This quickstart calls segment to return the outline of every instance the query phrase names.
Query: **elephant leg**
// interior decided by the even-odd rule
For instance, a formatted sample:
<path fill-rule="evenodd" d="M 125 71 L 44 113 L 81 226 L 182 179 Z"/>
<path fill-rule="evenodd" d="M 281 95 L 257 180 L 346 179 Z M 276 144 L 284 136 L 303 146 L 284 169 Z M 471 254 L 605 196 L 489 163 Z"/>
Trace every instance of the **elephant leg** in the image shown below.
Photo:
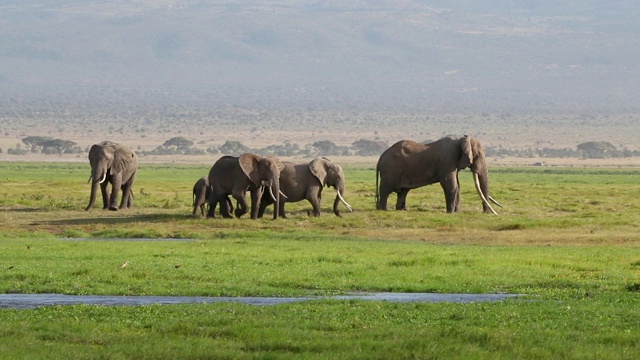
<path fill-rule="evenodd" d="M 262 218 L 266 209 L 269 205 L 273 204 L 273 200 L 271 198 L 270 194 L 267 192 L 263 192 L 263 193 L 258 210 L 258 218 Z"/>
<path fill-rule="evenodd" d="M 279 212 L 279 216 L 283 218 L 286 218 L 285 209 L 284 209 L 286 201 L 283 199 L 281 199 L 279 203 L 279 207 L 278 212 Z"/>
<path fill-rule="evenodd" d="M 245 193 L 242 191 L 235 190 L 232 195 L 235 200 L 236 198 L 237 204 L 237 206 L 234 212 L 235 216 L 239 218 L 243 215 L 248 212 L 248 206 L 247 202 L 245 198 Z"/>
<path fill-rule="evenodd" d="M 460 203 L 460 190 L 458 186 L 457 190 L 454 195 L 453 206 L 453 212 L 458 212 L 460 207 L 459 205 Z"/>
<path fill-rule="evenodd" d="M 380 210 L 387 210 L 387 206 L 388 198 L 391 192 L 392 192 L 390 188 L 381 183 L 379 191 L 379 200 L 377 205 L 377 209 Z"/>
<path fill-rule="evenodd" d="M 209 204 L 209 209 L 207 213 L 207 218 L 215 218 L 215 211 L 217 204 L 217 192 L 212 190 L 212 191 L 208 193 L 207 200 Z M 221 206 L 221 214 L 224 218 L 224 215 Z M 230 217 L 228 213 L 228 217 Z"/>
<path fill-rule="evenodd" d="M 227 208 L 228 213 L 230 214 L 234 209 L 232 202 L 228 195 L 226 197 L 225 195 L 225 200 Z"/>
<path fill-rule="evenodd" d="M 319 189 L 315 191 L 313 191 L 309 190 L 307 194 L 307 199 L 310 203 L 312 207 L 312 212 L 308 214 L 311 216 L 318 217 L 320 216 L 321 206 L 321 192 L 322 188 Z"/>
<path fill-rule="evenodd" d="M 215 213 L 215 208 L 218 204 L 220 207 L 220 214 L 222 218 L 232 218 L 231 212 L 227 201 L 227 195 L 222 195 L 224 196 L 219 196 L 215 202 L 209 205 L 214 207 L 214 211 Z"/>
<path fill-rule="evenodd" d="M 397 193 L 396 210 L 406 210 L 406 198 L 410 189 L 404 188 Z"/>
<path fill-rule="evenodd" d="M 104 181 L 104 182 L 100 184 L 100 188 L 103 202 L 103 209 L 107 209 L 109 206 L 109 201 L 110 195 L 108 185 L 110 184 L 106 181 Z"/>
<path fill-rule="evenodd" d="M 205 216 L 206 210 L 205 211 L 205 206 L 206 204 L 209 200 L 206 195 L 203 191 L 197 191 L 193 193 L 194 202 L 193 206 L 194 204 L 192 215 L 193 217 L 197 217 L 198 211 L 199 209 L 201 216 Z"/>
<path fill-rule="evenodd" d="M 127 203 L 127 208 L 129 209 L 133 208 L 133 192 L 131 188 L 128 193 L 129 193 L 129 195 Z"/>
<path fill-rule="evenodd" d="M 457 182 L 455 176 L 449 176 L 440 182 L 444 192 L 446 204 L 446 209 L 447 213 L 452 213 L 457 210 L 459 203 L 459 187 L 457 186 Z"/>
<path fill-rule="evenodd" d="M 260 205 L 260 199 L 262 196 L 264 192 L 264 187 L 262 186 L 257 188 L 250 191 L 251 201 L 251 219 L 257 219 L 258 217 L 258 208 Z"/>
<path fill-rule="evenodd" d="M 128 209 L 133 206 L 132 202 L 132 198 L 131 194 L 132 190 L 132 185 L 129 181 L 123 185 L 121 189 L 122 193 L 122 197 L 120 205 L 121 210 L 122 209 Z"/>
<path fill-rule="evenodd" d="M 120 189 L 120 186 L 118 186 L 114 185 L 112 188 L 112 192 L 110 196 L 108 209 L 113 211 L 117 211 L 118 209 L 117 202 Z"/>

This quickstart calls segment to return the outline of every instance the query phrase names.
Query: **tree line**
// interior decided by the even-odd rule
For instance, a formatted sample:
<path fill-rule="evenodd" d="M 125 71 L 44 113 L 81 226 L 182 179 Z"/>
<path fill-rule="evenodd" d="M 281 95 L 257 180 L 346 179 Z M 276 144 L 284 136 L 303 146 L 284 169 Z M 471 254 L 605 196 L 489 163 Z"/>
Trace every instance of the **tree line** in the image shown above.
<path fill-rule="evenodd" d="M 251 148 L 238 141 L 230 140 L 219 146 L 210 146 L 204 149 L 195 146 L 194 142 L 184 137 L 174 137 L 169 139 L 155 149 L 149 151 L 137 149 L 138 156 L 166 155 L 199 155 L 214 154 L 237 155 L 247 152 L 251 152 L 262 155 L 314 157 L 319 156 L 378 156 L 390 146 L 385 141 L 361 139 L 354 142 L 349 146 L 338 145 L 329 140 L 323 140 L 302 146 L 285 140 L 283 144 L 275 144 L 260 148 Z M 499 146 L 485 146 L 485 153 L 486 157 L 504 157 L 535 158 L 539 157 L 554 158 L 613 158 L 636 157 L 640 156 L 640 151 L 617 147 L 607 141 L 589 141 L 578 144 L 575 149 L 567 148 L 536 148 L 510 149 Z M 41 136 L 27 136 L 14 148 L 9 148 L 7 154 L 18 155 L 26 155 L 30 153 L 37 153 L 59 155 L 88 153 L 89 146 L 82 150 L 74 141 Z"/>

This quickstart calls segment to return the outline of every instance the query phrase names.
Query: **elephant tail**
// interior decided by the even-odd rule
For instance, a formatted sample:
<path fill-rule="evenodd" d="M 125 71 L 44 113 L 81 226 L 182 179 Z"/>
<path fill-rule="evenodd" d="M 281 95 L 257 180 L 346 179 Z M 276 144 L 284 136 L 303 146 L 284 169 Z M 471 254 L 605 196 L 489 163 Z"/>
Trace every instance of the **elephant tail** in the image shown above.
<path fill-rule="evenodd" d="M 376 164 L 376 176 L 375 195 L 375 203 L 376 209 L 378 208 L 379 200 L 379 177 L 380 171 L 378 166 Z"/>

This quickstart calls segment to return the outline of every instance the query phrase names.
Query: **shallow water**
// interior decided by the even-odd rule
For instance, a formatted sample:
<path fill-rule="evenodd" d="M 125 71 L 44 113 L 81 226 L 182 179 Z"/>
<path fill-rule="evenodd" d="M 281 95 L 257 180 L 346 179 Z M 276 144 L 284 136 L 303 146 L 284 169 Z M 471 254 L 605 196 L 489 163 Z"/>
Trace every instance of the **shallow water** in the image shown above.
<path fill-rule="evenodd" d="M 125 296 L 91 295 L 36 294 L 0 294 L 0 308 L 10 308 L 25 309 L 56 305 L 73 305 L 80 304 L 114 306 L 127 306 L 161 304 L 189 304 L 224 303 L 238 303 L 263 306 L 324 299 L 340 300 L 388 301 L 397 303 L 420 302 L 427 302 L 431 303 L 442 302 L 461 303 L 502 301 L 520 296 L 516 294 L 447 294 L 425 293 L 365 293 L 348 295 L 328 296 L 298 297 L 217 297 L 171 296 Z"/>

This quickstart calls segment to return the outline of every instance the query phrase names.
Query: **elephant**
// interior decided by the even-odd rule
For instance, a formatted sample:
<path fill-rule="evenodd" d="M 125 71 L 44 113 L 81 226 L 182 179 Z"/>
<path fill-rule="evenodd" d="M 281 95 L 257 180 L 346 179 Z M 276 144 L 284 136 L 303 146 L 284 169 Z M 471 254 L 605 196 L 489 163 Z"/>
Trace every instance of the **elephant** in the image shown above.
<path fill-rule="evenodd" d="M 100 143 L 92 145 L 88 156 L 92 170 L 89 180 L 92 184 L 91 189 L 90 201 L 85 210 L 89 210 L 94 206 L 98 185 L 100 186 L 103 202 L 103 208 L 116 211 L 120 208 L 132 208 L 133 204 L 132 187 L 135 180 L 138 167 L 137 155 L 127 147 L 110 141 L 104 141 Z M 118 196 L 121 189 L 122 191 L 122 198 L 119 207 L 117 205 Z M 112 190 L 110 195 L 108 187 L 109 182 L 112 186 Z"/>
<path fill-rule="evenodd" d="M 482 147 L 480 141 L 472 136 L 466 135 L 460 138 L 449 136 L 428 144 L 419 143 L 409 140 L 403 140 L 396 143 L 383 152 L 376 166 L 376 202 L 378 210 L 386 210 L 388 197 L 392 191 L 397 193 L 396 210 L 406 210 L 406 198 L 409 190 L 423 186 L 439 182 L 444 191 L 446 203 L 446 212 L 451 213 L 459 210 L 460 193 L 458 177 L 458 172 L 468 167 L 472 170 L 476 190 L 483 203 L 483 211 L 497 214 L 490 204 L 489 200 L 501 207 L 499 203 L 490 196 L 489 187 L 488 171 Z"/>
<path fill-rule="evenodd" d="M 201 216 L 205 216 L 205 204 L 209 202 L 210 190 L 208 177 L 206 176 L 199 179 L 194 185 L 192 194 L 193 196 L 193 217 L 198 217 L 198 208 L 200 211 Z M 231 201 L 228 196 L 225 196 L 226 205 L 230 212 L 233 211 L 233 206 Z"/>
<path fill-rule="evenodd" d="M 349 211 L 353 211 L 351 207 L 344 199 L 342 195 L 345 193 L 345 177 L 342 167 L 326 158 L 322 157 L 317 157 L 308 163 L 296 164 L 289 162 L 284 162 L 284 168 L 280 174 L 280 191 L 286 195 L 287 199 L 280 199 L 279 216 L 286 218 L 284 207 L 286 202 L 297 202 L 306 199 L 311 203 L 313 209 L 310 215 L 318 217 L 320 214 L 321 194 L 324 186 L 331 186 L 335 188 L 337 193 L 333 206 L 333 211 L 336 216 L 341 217 L 338 206 L 341 201 Z M 273 199 L 265 193 L 260 204 L 258 217 L 262 217 L 263 213 L 267 206 L 273 203 Z"/>
<path fill-rule="evenodd" d="M 237 200 L 237 206 L 234 214 L 238 218 L 248 212 L 248 205 L 245 198 L 246 191 L 250 191 L 251 197 L 251 219 L 257 219 L 260 202 L 265 185 L 275 202 L 274 214 L 273 218 L 278 219 L 279 196 L 274 196 L 280 194 L 279 177 L 284 165 L 276 156 L 266 157 L 250 153 L 243 153 L 239 157 L 231 156 L 222 156 L 212 167 L 208 176 L 211 191 L 209 199 L 210 205 L 207 217 L 214 217 L 216 204 L 220 201 L 222 217 L 231 218 L 229 209 L 223 198 L 230 194 Z"/>

